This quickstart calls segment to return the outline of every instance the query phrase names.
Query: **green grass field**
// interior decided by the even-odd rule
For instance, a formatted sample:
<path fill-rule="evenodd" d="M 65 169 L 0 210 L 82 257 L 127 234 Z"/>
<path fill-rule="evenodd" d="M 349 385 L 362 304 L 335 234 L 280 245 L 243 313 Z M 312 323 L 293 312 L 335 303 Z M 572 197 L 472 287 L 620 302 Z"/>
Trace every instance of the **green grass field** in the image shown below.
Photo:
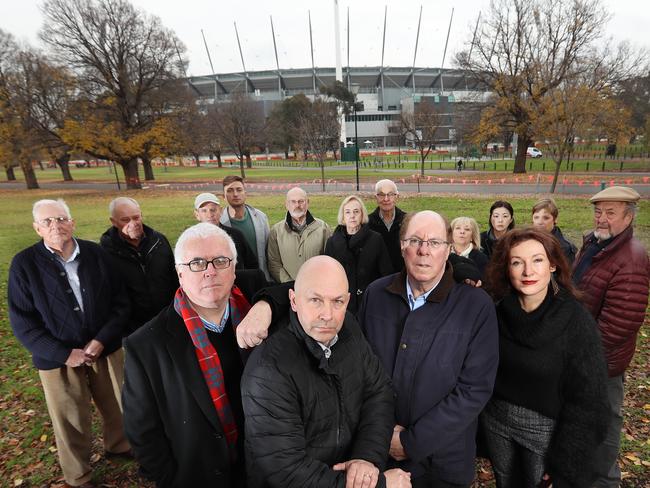
<path fill-rule="evenodd" d="M 12 256 L 38 239 L 31 226 L 31 205 L 36 199 L 64 197 L 69 204 L 76 222 L 78 237 L 96 241 L 109 224 L 107 205 L 119 193 L 71 190 L 55 192 L 42 190 L 34 191 L 5 190 L 0 193 L 0 206 L 5 209 L 0 216 L 0 372 L 0 486 L 46 486 L 50 483 L 61 483 L 52 433 L 37 375 L 26 352 L 13 336 L 7 319 L 6 298 L 7 273 Z M 623 487 L 641 487 L 650 477 L 650 379 L 648 375 L 650 360 L 647 323 L 641 334 L 636 358 L 627 383 L 626 426 L 623 438 L 622 462 L 626 477 Z M 193 223 L 192 205 L 195 192 L 121 192 L 140 201 L 146 223 L 167 235 L 173 245 L 182 230 Z M 474 198 L 463 195 L 451 196 L 428 195 L 402 198 L 398 205 L 406 211 L 426 209 L 436 210 L 451 218 L 461 215 L 476 217 L 482 229 L 486 227 L 489 207 L 493 198 Z M 583 231 L 591 227 L 591 207 L 584 198 L 557 197 L 560 213 L 560 224 L 566 236 L 579 246 Z M 109 486 L 146 486 L 137 478 L 134 463 L 107 462 L 101 455 L 101 445 L 96 442 L 94 464 L 97 474 Z M 310 206 L 312 213 L 334 226 L 339 204 L 343 195 L 312 196 Z M 249 194 L 249 202 L 267 213 L 271 222 L 279 221 L 284 215 L 283 196 L 277 195 Z M 650 203 L 642 200 L 635 233 L 650 249 Z M 529 223 L 531 206 L 536 198 L 510 198 L 515 210 L 515 218 L 518 225 Z M 364 196 L 369 209 L 374 208 L 373 196 L 368 194 Z M 475 486 L 492 486 L 489 481 Z M 75 175 L 85 170 L 75 170 Z"/>

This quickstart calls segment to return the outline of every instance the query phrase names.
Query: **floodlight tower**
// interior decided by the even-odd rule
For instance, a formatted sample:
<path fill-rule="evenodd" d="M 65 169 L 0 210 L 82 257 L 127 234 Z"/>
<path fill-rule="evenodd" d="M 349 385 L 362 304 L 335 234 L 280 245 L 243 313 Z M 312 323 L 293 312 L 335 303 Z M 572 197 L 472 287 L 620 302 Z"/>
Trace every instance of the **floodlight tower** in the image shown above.
<path fill-rule="evenodd" d="M 339 4 L 338 0 L 334 0 L 335 47 L 336 51 L 336 80 L 342 83 L 343 80 L 342 75 L 342 63 L 341 56 L 340 33 L 339 10 Z M 340 141 L 344 146 L 346 140 L 345 116 L 341 110 L 340 115 L 340 125 L 341 129 L 340 134 Z"/>

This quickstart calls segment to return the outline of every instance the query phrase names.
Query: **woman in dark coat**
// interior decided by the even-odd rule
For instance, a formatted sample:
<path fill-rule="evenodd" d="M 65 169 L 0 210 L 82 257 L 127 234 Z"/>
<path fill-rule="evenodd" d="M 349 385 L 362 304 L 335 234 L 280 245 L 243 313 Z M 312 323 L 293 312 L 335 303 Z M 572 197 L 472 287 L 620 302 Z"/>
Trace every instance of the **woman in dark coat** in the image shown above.
<path fill-rule="evenodd" d="M 451 249 L 451 253 L 470 259 L 476 266 L 480 274 L 482 280 L 488 260 L 487 256 L 481 251 L 480 240 L 480 232 L 476 220 L 470 217 L 457 217 L 451 221 L 448 232 L 450 237 L 449 238 L 452 244 Z"/>
<path fill-rule="evenodd" d="M 509 231 L 497 244 L 487 269 L 486 285 L 496 302 L 499 325 L 499 364 L 492 398 L 481 415 L 480 421 L 488 452 L 494 471 L 498 488 L 533 488 L 551 483 L 556 488 L 579 488 L 591 486 L 594 480 L 593 458 L 607 424 L 606 386 L 607 370 L 597 327 L 592 317 L 579 301 L 570 277 L 570 269 L 558 242 L 548 232 L 528 228 Z"/>
<path fill-rule="evenodd" d="M 509 230 L 513 229 L 515 225 L 514 216 L 514 210 L 512 206 L 509 202 L 499 200 L 494 202 L 490 208 L 489 221 L 489 227 L 487 231 L 481 233 L 480 240 L 481 249 L 489 258 L 492 254 L 493 248 L 497 240 L 504 236 Z"/>
<path fill-rule="evenodd" d="M 392 272 L 392 265 L 383 239 L 380 234 L 371 230 L 368 226 L 368 214 L 363 202 L 359 197 L 352 195 L 345 198 L 340 206 L 338 214 L 338 225 L 332 235 L 326 243 L 324 254 L 330 256 L 339 261 L 344 268 L 349 282 L 350 300 L 348 306 L 350 312 L 355 313 L 362 299 L 362 295 L 368 285 L 375 280 Z"/>
<path fill-rule="evenodd" d="M 547 198 L 537 201 L 532 209 L 532 221 L 534 227 L 550 232 L 553 236 L 557 238 L 570 266 L 574 262 L 577 251 L 576 246 L 565 238 L 557 224 L 557 220 L 559 213 L 558 207 L 552 199 Z"/>

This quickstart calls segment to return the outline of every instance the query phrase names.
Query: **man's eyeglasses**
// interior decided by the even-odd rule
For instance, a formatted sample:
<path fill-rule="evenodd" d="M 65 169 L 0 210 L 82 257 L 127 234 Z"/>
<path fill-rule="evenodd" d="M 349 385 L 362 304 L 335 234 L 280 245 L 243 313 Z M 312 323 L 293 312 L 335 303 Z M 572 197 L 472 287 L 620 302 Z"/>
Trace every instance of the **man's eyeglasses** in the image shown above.
<path fill-rule="evenodd" d="M 398 194 L 394 192 L 386 193 L 381 193 L 381 192 L 376 194 L 377 198 L 381 199 L 385 199 L 387 197 L 391 199 L 395 198 L 397 195 Z"/>
<path fill-rule="evenodd" d="M 233 259 L 223 256 L 218 256 L 211 260 L 207 260 L 202 258 L 196 258 L 187 263 L 177 263 L 177 265 L 189 266 L 190 271 L 195 272 L 200 272 L 205 271 L 210 263 L 213 265 L 214 269 L 225 269 L 229 267 Z"/>
<path fill-rule="evenodd" d="M 72 221 L 72 219 L 67 217 L 49 217 L 47 218 L 41 219 L 36 221 L 37 223 L 43 227 L 51 227 L 55 222 L 59 224 L 64 224 L 68 223 Z"/>
<path fill-rule="evenodd" d="M 416 238 L 410 238 L 401 240 L 412 248 L 417 249 L 425 243 L 432 249 L 438 249 L 444 246 L 448 246 L 450 243 L 446 241 L 435 239 L 423 240 Z"/>

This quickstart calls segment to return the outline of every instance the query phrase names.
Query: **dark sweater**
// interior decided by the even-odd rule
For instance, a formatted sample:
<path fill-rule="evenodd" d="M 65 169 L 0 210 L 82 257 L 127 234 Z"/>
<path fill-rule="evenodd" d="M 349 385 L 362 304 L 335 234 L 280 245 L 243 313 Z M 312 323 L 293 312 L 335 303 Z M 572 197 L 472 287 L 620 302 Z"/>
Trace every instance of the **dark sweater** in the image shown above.
<path fill-rule="evenodd" d="M 545 300 L 534 312 L 526 313 L 520 306 L 517 296 L 513 294 L 500 301 L 497 306 L 500 333 L 499 364 L 494 390 L 495 397 L 532 410 L 556 420 L 556 425 L 547 454 L 547 470 L 554 482 L 554 486 L 568 486 L 558 480 L 566 480 L 570 486 L 589 486 L 592 474 L 591 460 L 608 422 L 606 404 L 606 365 L 595 322 L 587 310 L 563 289 L 555 297 L 550 289 Z"/>
<path fill-rule="evenodd" d="M 393 269 L 392 272 L 398 272 L 402 270 L 404 266 L 404 262 L 401 253 L 399 237 L 400 229 L 406 213 L 397 207 L 395 207 L 395 214 L 393 223 L 389 231 L 381 218 L 380 209 L 378 206 L 369 216 L 368 226 L 372 230 L 380 234 L 384 240 L 390 257 Z"/>
<path fill-rule="evenodd" d="M 11 263 L 8 286 L 9 318 L 15 335 L 30 352 L 35 366 L 39 369 L 47 370 L 63 367 L 73 348 L 84 348 L 90 340 L 95 339 L 104 345 L 102 356 L 112 353 L 121 346 L 122 331 L 129 315 L 129 303 L 121 281 L 106 252 L 93 242 L 77 239 L 80 251 L 77 258 L 79 262 L 78 273 L 82 292 L 83 310 L 79 305 L 71 288 L 64 267 L 52 253 L 46 249 L 42 241 L 18 253 Z"/>

